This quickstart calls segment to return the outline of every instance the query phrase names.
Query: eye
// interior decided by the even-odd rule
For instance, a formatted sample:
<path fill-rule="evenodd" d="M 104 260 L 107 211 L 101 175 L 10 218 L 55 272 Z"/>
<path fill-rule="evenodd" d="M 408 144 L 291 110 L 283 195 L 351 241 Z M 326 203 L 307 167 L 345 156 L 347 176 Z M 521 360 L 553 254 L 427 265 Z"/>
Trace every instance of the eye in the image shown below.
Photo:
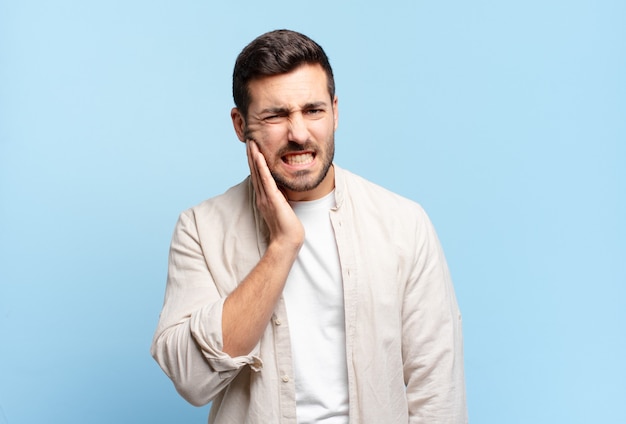
<path fill-rule="evenodd" d="M 323 113 L 325 111 L 322 109 L 309 109 L 304 112 L 308 115 L 313 116 L 318 115 Z"/>
<path fill-rule="evenodd" d="M 271 114 L 273 115 L 269 115 L 262 118 L 263 121 L 269 123 L 276 123 L 281 121 L 286 116 L 283 114 Z"/>

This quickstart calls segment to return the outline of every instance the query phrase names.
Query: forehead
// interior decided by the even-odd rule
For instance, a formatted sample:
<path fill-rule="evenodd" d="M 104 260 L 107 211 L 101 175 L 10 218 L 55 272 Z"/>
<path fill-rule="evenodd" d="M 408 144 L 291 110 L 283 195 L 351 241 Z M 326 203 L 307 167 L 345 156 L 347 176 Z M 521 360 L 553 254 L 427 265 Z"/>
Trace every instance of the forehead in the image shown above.
<path fill-rule="evenodd" d="M 250 81 L 248 87 L 251 99 L 250 108 L 253 109 L 270 105 L 281 106 L 295 106 L 312 102 L 330 102 L 330 95 L 328 91 L 326 73 L 320 65 L 316 64 L 311 65 L 305 64 L 287 73 L 259 78 Z"/>

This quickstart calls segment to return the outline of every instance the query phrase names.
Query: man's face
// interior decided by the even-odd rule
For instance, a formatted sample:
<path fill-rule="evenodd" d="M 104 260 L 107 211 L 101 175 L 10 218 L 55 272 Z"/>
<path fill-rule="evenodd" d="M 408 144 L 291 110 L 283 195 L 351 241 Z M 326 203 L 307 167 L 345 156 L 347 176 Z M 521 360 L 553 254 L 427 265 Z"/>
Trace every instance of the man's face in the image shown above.
<path fill-rule="evenodd" d="M 257 79 L 249 82 L 249 90 L 251 99 L 246 120 L 234 109 L 232 115 L 236 131 L 241 141 L 255 140 L 259 147 L 277 184 L 290 200 L 314 200 L 328 194 L 334 187 L 334 173 L 331 167 L 334 154 L 334 132 L 337 126 L 338 113 L 337 108 L 337 98 L 331 99 L 327 86 L 327 76 L 320 65 L 303 65 L 289 73 Z"/>

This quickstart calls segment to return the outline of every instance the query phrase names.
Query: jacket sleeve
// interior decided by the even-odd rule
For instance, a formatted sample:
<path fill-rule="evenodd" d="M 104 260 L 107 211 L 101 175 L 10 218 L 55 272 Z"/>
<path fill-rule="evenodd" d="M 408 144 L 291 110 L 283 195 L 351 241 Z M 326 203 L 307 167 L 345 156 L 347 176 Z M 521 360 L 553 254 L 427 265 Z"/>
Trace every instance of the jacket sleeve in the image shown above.
<path fill-rule="evenodd" d="M 458 307 L 446 261 L 437 236 L 425 212 L 421 209 L 417 230 L 417 246 L 411 276 L 406 288 L 402 313 L 403 327 L 402 344 L 405 381 L 409 411 L 410 423 L 433 424 L 456 424 L 467 423 L 465 388 L 464 377 L 461 315 Z"/>
<path fill-rule="evenodd" d="M 222 351 L 223 344 L 222 333 L 222 308 L 226 295 L 219 292 L 203 254 L 194 217 L 190 210 L 181 214 L 174 231 L 169 254 L 167 282 L 164 303 L 151 348 L 151 354 L 166 374 L 172 381 L 177 391 L 190 403 L 197 406 L 207 404 L 235 378 L 241 368 L 248 364 L 254 370 L 259 370 L 262 364 L 258 354 L 258 344 L 248 356 L 232 357 Z"/>

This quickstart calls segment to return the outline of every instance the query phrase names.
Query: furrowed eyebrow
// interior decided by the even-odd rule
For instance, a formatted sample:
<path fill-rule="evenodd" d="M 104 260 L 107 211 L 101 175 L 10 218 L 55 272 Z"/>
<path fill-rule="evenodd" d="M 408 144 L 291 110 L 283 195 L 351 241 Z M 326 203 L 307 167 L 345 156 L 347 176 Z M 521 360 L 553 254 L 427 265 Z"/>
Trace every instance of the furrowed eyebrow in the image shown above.
<path fill-rule="evenodd" d="M 314 102 L 305 104 L 303 108 L 304 109 L 314 109 L 322 107 L 326 107 L 327 103 L 323 101 L 318 101 L 320 102 Z"/>
<path fill-rule="evenodd" d="M 274 107 L 272 108 L 268 108 L 264 109 L 259 113 L 262 114 L 282 114 L 290 112 L 288 110 L 288 109 L 281 107 Z"/>
<path fill-rule="evenodd" d="M 272 107 L 261 110 L 259 114 L 289 114 L 290 110 L 284 107 Z M 302 110 L 306 110 L 319 108 L 327 106 L 327 103 L 323 101 L 313 102 L 305 104 L 302 108 Z"/>

